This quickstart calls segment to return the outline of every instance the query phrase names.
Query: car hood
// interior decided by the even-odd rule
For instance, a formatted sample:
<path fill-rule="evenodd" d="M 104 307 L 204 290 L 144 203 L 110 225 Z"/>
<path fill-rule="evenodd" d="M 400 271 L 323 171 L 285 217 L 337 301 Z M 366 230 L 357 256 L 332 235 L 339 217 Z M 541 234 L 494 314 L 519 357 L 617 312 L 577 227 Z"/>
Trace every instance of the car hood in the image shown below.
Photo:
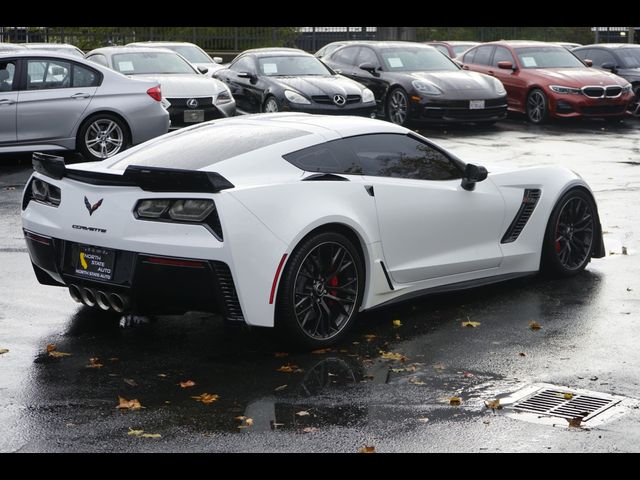
<path fill-rule="evenodd" d="M 332 96 L 336 94 L 347 95 L 361 95 L 362 91 L 365 87 L 354 81 L 340 75 L 314 76 L 276 77 L 271 77 L 271 79 L 280 84 L 283 88 L 295 91 L 307 96 L 324 95 Z"/>
<path fill-rule="evenodd" d="M 466 92 L 473 95 L 490 93 L 495 95 L 496 91 L 495 84 L 495 79 L 487 75 L 476 72 L 459 70 L 459 71 L 418 72 L 413 72 L 409 73 L 410 79 L 424 81 L 434 84 L 446 94 L 462 93 Z"/>
<path fill-rule="evenodd" d="M 579 88 L 588 85 L 625 85 L 627 82 L 618 76 L 606 71 L 587 67 L 585 68 L 561 68 L 533 69 L 529 70 L 531 74 L 549 83 L 559 84 L 566 86 Z M 528 69 L 522 70 L 527 71 Z"/>
<path fill-rule="evenodd" d="M 130 77 L 142 80 L 151 80 L 160 83 L 162 93 L 165 98 L 180 97 L 211 96 L 216 95 L 226 88 L 219 80 L 199 75 L 180 74 L 168 75 L 157 75 L 149 74 L 147 75 L 135 75 Z"/>

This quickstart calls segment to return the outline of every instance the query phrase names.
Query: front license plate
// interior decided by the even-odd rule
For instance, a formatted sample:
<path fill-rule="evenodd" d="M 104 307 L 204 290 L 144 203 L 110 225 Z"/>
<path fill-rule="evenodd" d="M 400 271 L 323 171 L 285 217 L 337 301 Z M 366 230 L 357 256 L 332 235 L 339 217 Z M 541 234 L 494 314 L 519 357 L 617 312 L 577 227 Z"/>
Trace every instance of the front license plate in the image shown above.
<path fill-rule="evenodd" d="M 188 110 L 184 111 L 184 122 L 187 123 L 192 123 L 203 122 L 204 120 L 204 110 Z"/>
<path fill-rule="evenodd" d="M 78 250 L 75 267 L 75 274 L 81 276 L 97 280 L 112 280 L 113 276 L 113 270 L 115 259 L 115 251 L 98 247 L 79 245 Z"/>
<path fill-rule="evenodd" d="M 484 109 L 485 107 L 485 101 L 483 100 L 473 100 L 469 102 L 469 108 L 472 109 Z"/>

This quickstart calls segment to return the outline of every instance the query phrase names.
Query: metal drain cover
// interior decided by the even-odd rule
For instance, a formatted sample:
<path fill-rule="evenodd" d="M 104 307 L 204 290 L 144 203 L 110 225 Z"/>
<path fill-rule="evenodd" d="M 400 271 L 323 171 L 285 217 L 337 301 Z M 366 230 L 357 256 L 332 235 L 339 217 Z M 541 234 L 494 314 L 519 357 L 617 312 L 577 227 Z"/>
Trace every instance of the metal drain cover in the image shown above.
<path fill-rule="evenodd" d="M 568 420 L 578 417 L 582 417 L 582 423 L 590 427 L 600 425 L 613 419 L 625 413 L 626 407 L 638 403 L 625 397 L 578 389 L 548 384 L 535 384 L 524 388 L 506 397 L 500 399 L 507 415 L 517 419 L 539 423 L 555 425 L 568 425 Z"/>

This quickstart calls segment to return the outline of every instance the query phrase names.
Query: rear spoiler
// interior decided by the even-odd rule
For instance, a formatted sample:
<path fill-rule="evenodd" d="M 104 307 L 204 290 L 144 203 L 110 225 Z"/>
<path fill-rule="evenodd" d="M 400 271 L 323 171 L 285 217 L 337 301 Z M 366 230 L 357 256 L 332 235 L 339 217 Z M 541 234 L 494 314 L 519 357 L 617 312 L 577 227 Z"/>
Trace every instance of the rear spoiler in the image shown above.
<path fill-rule="evenodd" d="M 32 161 L 34 170 L 43 175 L 56 179 L 68 178 L 74 180 L 95 185 L 112 186 L 136 186 L 146 191 L 157 192 L 192 192 L 215 193 L 225 189 L 234 188 L 234 185 L 218 173 L 201 171 L 132 165 L 128 166 L 122 175 L 108 173 L 67 169 L 63 157 L 38 152 L 33 154 Z"/>

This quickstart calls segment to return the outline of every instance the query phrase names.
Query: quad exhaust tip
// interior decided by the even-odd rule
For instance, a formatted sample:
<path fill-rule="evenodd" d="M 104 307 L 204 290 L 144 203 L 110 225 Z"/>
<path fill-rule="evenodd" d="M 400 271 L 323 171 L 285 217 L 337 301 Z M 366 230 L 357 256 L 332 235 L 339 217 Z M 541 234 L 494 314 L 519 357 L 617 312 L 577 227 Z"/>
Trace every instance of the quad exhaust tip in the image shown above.
<path fill-rule="evenodd" d="M 93 291 L 88 288 L 85 287 L 81 289 L 81 297 L 84 304 L 88 306 L 92 307 L 96 305 L 96 297 Z"/>
<path fill-rule="evenodd" d="M 95 296 L 97 304 L 102 310 L 107 311 L 111 308 L 111 307 L 108 295 L 105 292 L 101 291 L 97 291 Z"/>
<path fill-rule="evenodd" d="M 91 307 L 97 306 L 104 311 L 112 310 L 118 313 L 123 313 L 129 308 L 130 302 L 128 297 L 120 294 L 93 290 L 89 288 L 71 284 L 69 287 L 69 293 L 73 300 L 84 305 Z"/>
<path fill-rule="evenodd" d="M 128 307 L 128 300 L 124 297 L 118 294 L 113 293 L 109 295 L 109 301 L 111 308 L 115 311 L 119 313 L 123 313 Z"/>
<path fill-rule="evenodd" d="M 72 299 L 78 303 L 83 303 L 82 296 L 79 287 L 73 284 L 69 286 L 69 292 Z"/>

